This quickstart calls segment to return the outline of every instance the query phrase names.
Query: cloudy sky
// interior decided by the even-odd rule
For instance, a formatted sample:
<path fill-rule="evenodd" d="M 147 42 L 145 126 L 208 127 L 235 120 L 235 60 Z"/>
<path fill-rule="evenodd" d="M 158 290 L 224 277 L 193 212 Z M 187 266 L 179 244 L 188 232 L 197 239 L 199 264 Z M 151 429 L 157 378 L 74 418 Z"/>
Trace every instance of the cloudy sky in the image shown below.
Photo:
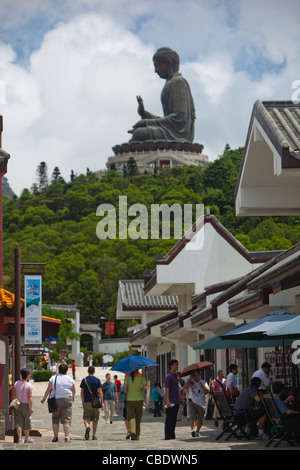
<path fill-rule="evenodd" d="M 158 47 L 167 46 L 177 51 L 181 61 L 180 71 L 190 84 L 196 107 L 195 141 L 204 144 L 204 151 L 212 161 L 222 153 L 227 142 L 233 149 L 244 145 L 254 100 L 290 100 L 293 92 L 292 83 L 300 78 L 299 62 L 300 26 L 300 0 L 150 0 L 0 0 L 0 113 L 4 118 L 4 131 L 2 137 L 2 147 L 11 154 L 7 176 L 13 191 L 19 196 L 23 188 L 30 188 L 36 180 L 36 169 L 41 160 L 47 163 L 50 177 L 55 166 L 59 167 L 64 178 L 68 181 L 72 170 L 76 173 L 85 173 L 87 168 L 94 171 L 103 169 L 114 145 L 128 141 L 131 135 L 126 132 L 138 120 L 136 94 L 143 97 L 146 109 L 154 114 L 162 115 L 160 95 L 164 83 L 153 71 L 152 56 Z"/>

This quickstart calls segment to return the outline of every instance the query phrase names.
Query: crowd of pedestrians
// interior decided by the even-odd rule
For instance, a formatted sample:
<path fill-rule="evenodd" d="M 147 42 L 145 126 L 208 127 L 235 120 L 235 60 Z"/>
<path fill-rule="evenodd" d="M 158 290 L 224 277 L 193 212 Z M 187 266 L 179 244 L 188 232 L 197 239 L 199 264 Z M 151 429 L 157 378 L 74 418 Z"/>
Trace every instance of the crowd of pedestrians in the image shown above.
<path fill-rule="evenodd" d="M 208 397 L 212 398 L 211 402 L 214 407 L 212 415 L 216 427 L 219 426 L 220 414 L 213 400 L 214 392 L 223 392 L 232 408 L 234 415 L 245 427 L 246 434 L 251 435 L 253 427 L 257 427 L 259 438 L 266 439 L 270 437 L 265 433 L 266 415 L 260 395 L 269 391 L 272 387 L 275 402 L 288 424 L 296 429 L 300 428 L 300 413 L 292 410 L 289 406 L 294 397 L 288 396 L 284 401 L 281 397 L 283 389 L 280 383 L 272 384 L 270 376 L 270 364 L 264 363 L 252 376 L 250 384 L 240 392 L 236 383 L 238 368 L 236 364 L 231 364 L 227 378 L 223 370 L 219 370 L 216 377 L 208 384 L 200 375 L 200 371 L 194 370 L 184 381 L 178 369 L 178 361 L 174 359 L 169 362 L 169 370 L 165 380 L 165 392 L 163 397 L 162 388 L 159 383 L 155 383 L 150 392 L 154 405 L 154 418 L 161 418 L 163 406 L 165 411 L 164 440 L 175 439 L 176 423 L 185 415 L 189 423 L 192 437 L 199 437 L 207 410 Z M 80 382 L 80 394 L 83 410 L 84 438 L 95 440 L 101 410 L 104 410 L 105 424 L 113 424 L 117 404 L 122 414 L 126 431 L 126 439 L 140 440 L 142 418 L 145 407 L 145 393 L 147 389 L 145 376 L 137 370 L 125 376 L 123 385 L 116 374 L 113 378 L 108 372 L 103 383 L 95 375 L 95 367 L 90 365 L 87 370 L 87 376 Z M 72 419 L 72 407 L 75 396 L 75 367 L 71 368 L 73 378 L 67 375 L 68 365 L 63 362 L 59 364 L 52 363 L 50 368 L 52 375 L 41 401 L 42 405 L 51 397 L 55 397 L 56 406 L 52 414 L 53 442 L 58 442 L 59 427 L 62 423 L 65 442 L 69 442 L 70 427 Z M 18 398 L 20 405 L 14 412 L 14 421 L 19 444 L 22 442 L 22 431 L 25 436 L 25 443 L 33 442 L 29 435 L 31 426 L 31 415 L 33 411 L 32 386 L 30 382 L 31 372 L 26 368 L 21 370 L 21 379 L 15 382 L 12 392 L 12 399 Z"/>

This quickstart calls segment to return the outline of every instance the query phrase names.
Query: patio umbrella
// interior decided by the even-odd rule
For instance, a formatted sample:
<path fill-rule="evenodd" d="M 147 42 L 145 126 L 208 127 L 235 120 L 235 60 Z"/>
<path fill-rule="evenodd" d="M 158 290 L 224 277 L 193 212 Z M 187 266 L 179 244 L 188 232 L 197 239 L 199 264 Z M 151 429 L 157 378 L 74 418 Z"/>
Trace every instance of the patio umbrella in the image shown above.
<path fill-rule="evenodd" d="M 297 314 L 281 307 L 280 309 L 270 313 L 264 317 L 250 323 L 242 325 L 236 332 L 230 331 L 219 336 L 223 339 L 235 339 L 239 340 L 242 339 L 250 345 L 253 340 L 263 341 L 267 338 L 276 338 L 276 336 L 268 336 L 268 333 L 280 327 L 282 328 L 288 325 L 290 321 L 296 318 Z M 281 345 L 284 353 L 286 344 L 284 336 L 281 334 Z M 283 366 L 284 380 L 286 379 L 286 365 L 284 360 Z M 282 355 L 285 359 L 285 354 Z"/>
<path fill-rule="evenodd" d="M 112 371 L 116 371 L 126 373 L 130 373 L 143 367 L 152 366 L 158 366 L 158 364 L 146 357 L 142 356 L 131 355 L 118 361 L 110 370 Z"/>
<path fill-rule="evenodd" d="M 278 325 L 265 334 L 269 337 L 280 337 L 284 336 L 286 338 L 295 339 L 300 338 L 300 315 L 296 315 L 296 317 L 295 317 L 283 325 Z"/>
<path fill-rule="evenodd" d="M 181 376 L 185 376 L 190 375 L 190 373 L 196 370 L 199 371 L 206 370 L 213 366 L 213 363 L 206 361 L 202 362 L 193 363 L 182 370 L 181 375 Z"/>
<path fill-rule="evenodd" d="M 254 321 L 248 324 L 243 325 L 235 331 L 231 330 L 227 332 L 220 335 L 221 339 L 232 339 L 257 340 L 264 339 L 267 332 L 276 327 L 283 326 L 297 316 L 295 313 L 283 308 L 270 313 L 264 317 Z"/>
<path fill-rule="evenodd" d="M 264 339 L 254 340 L 245 340 L 241 337 L 232 339 L 231 338 L 227 339 L 221 337 L 224 333 L 221 333 L 198 343 L 191 347 L 195 350 L 204 349 L 202 350 L 215 349 L 234 349 L 238 348 L 242 349 L 264 347 L 281 346 L 281 337 L 268 337 L 264 335 Z M 230 330 L 225 333 L 230 333 L 245 325 L 241 324 Z M 287 340 L 287 344 L 291 344 L 291 340 Z"/>

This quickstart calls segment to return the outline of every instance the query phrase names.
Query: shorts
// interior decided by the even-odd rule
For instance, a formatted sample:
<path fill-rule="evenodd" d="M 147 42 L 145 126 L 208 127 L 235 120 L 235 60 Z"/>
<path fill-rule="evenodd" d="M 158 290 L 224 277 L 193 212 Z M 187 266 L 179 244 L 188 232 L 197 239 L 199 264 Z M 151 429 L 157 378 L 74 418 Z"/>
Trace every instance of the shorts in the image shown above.
<path fill-rule="evenodd" d="M 191 420 L 199 422 L 202 424 L 205 412 L 205 408 L 195 403 L 191 400 L 188 401 L 190 420 Z"/>
<path fill-rule="evenodd" d="M 100 410 L 99 408 L 94 408 L 92 407 L 92 403 L 91 401 L 89 402 L 84 402 L 83 407 L 83 420 L 94 422 L 99 422 Z"/>
<path fill-rule="evenodd" d="M 15 427 L 18 427 L 26 431 L 31 429 L 31 416 L 30 412 L 29 403 L 20 403 L 18 410 L 14 410 L 14 421 Z"/>
<path fill-rule="evenodd" d="M 64 425 L 65 424 L 69 425 L 71 424 L 72 416 L 72 397 L 65 397 L 61 398 L 56 398 L 57 407 L 57 411 L 53 413 L 52 414 L 52 423 L 55 424 L 59 424 L 59 422 Z"/>
<path fill-rule="evenodd" d="M 255 410 L 234 411 L 234 415 L 238 422 L 240 424 L 244 425 L 248 423 L 257 422 L 260 418 L 266 414 L 265 410 L 263 408 Z"/>

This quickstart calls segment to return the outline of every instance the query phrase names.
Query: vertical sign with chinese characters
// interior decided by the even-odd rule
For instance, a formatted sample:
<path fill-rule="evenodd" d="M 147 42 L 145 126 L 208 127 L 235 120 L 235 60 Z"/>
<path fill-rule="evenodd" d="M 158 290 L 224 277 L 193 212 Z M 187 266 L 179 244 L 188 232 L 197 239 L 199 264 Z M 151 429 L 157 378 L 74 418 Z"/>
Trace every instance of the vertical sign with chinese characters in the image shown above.
<path fill-rule="evenodd" d="M 24 275 L 25 287 L 25 344 L 42 344 L 42 279 L 40 275 Z"/>

